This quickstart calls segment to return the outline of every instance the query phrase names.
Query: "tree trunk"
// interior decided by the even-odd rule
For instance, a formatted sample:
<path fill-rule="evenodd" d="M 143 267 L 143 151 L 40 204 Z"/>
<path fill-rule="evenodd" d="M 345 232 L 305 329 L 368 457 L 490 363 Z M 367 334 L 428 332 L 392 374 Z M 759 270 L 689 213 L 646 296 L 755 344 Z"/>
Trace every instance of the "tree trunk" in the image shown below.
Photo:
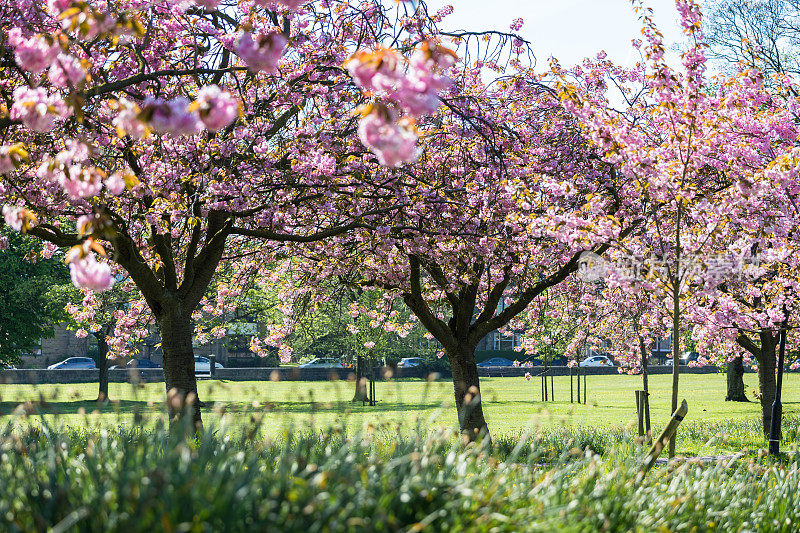
<path fill-rule="evenodd" d="M 466 346 L 460 343 L 454 353 L 448 353 L 453 379 L 455 400 L 458 413 L 460 431 L 470 440 L 474 440 L 484 433 L 488 438 L 488 427 L 483 414 L 477 363 L 474 352 L 474 346 Z"/>
<path fill-rule="evenodd" d="M 356 378 L 355 383 L 356 383 L 354 396 L 352 400 L 354 402 L 364 402 L 367 398 L 367 386 L 364 369 L 364 357 L 359 355 L 356 359 Z"/>
<path fill-rule="evenodd" d="M 737 356 L 727 363 L 726 373 L 727 375 L 727 393 L 725 401 L 748 402 L 743 379 L 744 371 L 742 356 Z"/>
<path fill-rule="evenodd" d="M 201 403 L 198 396 L 192 340 L 192 329 L 191 318 L 189 314 L 180 312 L 180 305 L 169 309 L 165 309 L 159 318 L 158 324 L 161 335 L 161 346 L 163 354 L 163 361 L 164 377 L 167 392 L 171 424 L 180 421 L 185 414 L 191 416 L 191 420 L 195 429 L 202 427 L 200 407 Z"/>
<path fill-rule="evenodd" d="M 99 386 L 97 402 L 106 402 L 109 398 L 108 358 L 107 329 L 108 328 L 104 327 L 94 334 L 98 344 L 98 350 L 96 363 L 99 370 Z"/>
<path fill-rule="evenodd" d="M 677 203 L 675 234 L 675 270 L 671 275 L 673 308 L 672 311 L 672 337 L 671 342 L 673 358 L 672 379 L 671 414 L 675 412 L 678 406 L 679 384 L 680 344 L 679 332 L 680 324 L 680 291 L 682 278 L 681 265 L 681 242 L 680 238 L 681 234 L 682 200 L 679 199 Z M 668 454 L 671 459 L 675 456 L 676 447 L 677 431 L 672 436 L 669 441 Z"/>
<path fill-rule="evenodd" d="M 761 355 L 758 359 L 758 369 L 759 387 L 761 396 L 760 401 L 762 416 L 762 428 L 765 436 L 769 435 L 772 417 L 772 405 L 775 399 L 776 391 L 776 379 L 775 375 L 776 365 L 776 352 L 774 343 L 762 343 Z"/>
<path fill-rule="evenodd" d="M 645 398 L 644 401 L 644 414 L 645 428 L 648 441 L 651 441 L 651 426 L 649 402 L 649 391 L 648 368 L 649 358 L 648 349 L 643 337 L 638 332 L 638 325 L 636 325 L 639 342 L 640 352 L 641 358 L 642 374 L 643 390 Z"/>

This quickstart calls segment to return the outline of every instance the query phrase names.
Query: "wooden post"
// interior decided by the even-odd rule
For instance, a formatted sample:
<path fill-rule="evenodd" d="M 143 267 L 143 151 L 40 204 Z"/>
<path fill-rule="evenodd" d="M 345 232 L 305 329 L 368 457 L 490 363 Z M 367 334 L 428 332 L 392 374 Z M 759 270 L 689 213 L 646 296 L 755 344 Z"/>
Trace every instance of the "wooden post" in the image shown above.
<path fill-rule="evenodd" d="M 371 391 L 370 392 L 370 406 L 376 406 L 375 382 L 375 364 L 376 362 L 374 356 L 371 359 L 371 368 L 370 387 Z"/>
<path fill-rule="evenodd" d="M 544 402 L 545 400 L 545 387 L 546 387 L 544 375 L 540 373 L 541 385 L 541 401 Z"/>
<path fill-rule="evenodd" d="M 641 468 L 641 475 L 645 474 L 653 465 L 658 457 L 662 452 L 664 448 L 671 440 L 674 436 L 680 424 L 685 417 L 688 411 L 688 405 L 685 398 L 678 408 L 673 414 L 669 422 L 659 437 L 653 444 L 644 461 Z"/>
<path fill-rule="evenodd" d="M 649 393 L 646 389 L 645 389 L 642 393 L 644 401 L 644 414 L 645 430 L 648 442 L 648 443 L 652 444 L 651 420 L 650 419 Z"/>
<path fill-rule="evenodd" d="M 636 405 L 638 426 L 638 436 L 643 437 L 645 433 L 644 420 L 644 395 L 643 391 L 639 390 L 635 390 Z"/>
<path fill-rule="evenodd" d="M 554 394 L 554 376 L 551 370 L 550 378 L 551 392 L 550 397 L 550 401 L 554 402 L 555 401 Z"/>
<path fill-rule="evenodd" d="M 587 368 L 584 368 L 584 374 L 583 372 L 584 381 L 583 386 L 583 404 L 586 405 L 587 403 Z"/>
<path fill-rule="evenodd" d="M 570 401 L 571 405 L 574 401 L 573 394 L 573 367 L 569 366 L 570 386 Z"/>
<path fill-rule="evenodd" d="M 548 387 L 547 384 L 548 368 L 547 361 L 546 358 L 543 362 L 544 364 L 544 368 L 542 376 L 544 388 L 544 391 L 545 401 L 549 401 Z"/>
<path fill-rule="evenodd" d="M 212 354 L 209 356 L 210 364 L 210 377 L 211 379 L 215 379 L 216 375 L 216 355 Z"/>

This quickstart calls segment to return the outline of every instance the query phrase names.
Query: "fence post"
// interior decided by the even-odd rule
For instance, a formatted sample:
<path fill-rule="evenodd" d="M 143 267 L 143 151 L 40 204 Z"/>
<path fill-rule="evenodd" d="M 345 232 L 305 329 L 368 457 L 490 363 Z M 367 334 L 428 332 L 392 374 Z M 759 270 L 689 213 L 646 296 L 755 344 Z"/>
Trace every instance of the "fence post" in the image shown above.
<path fill-rule="evenodd" d="M 546 383 L 545 378 L 543 374 L 540 374 L 541 382 L 541 401 L 544 402 L 545 400 L 545 393 Z"/>
<path fill-rule="evenodd" d="M 653 465 L 658 457 L 662 452 L 665 446 L 670 440 L 675 433 L 688 412 L 688 405 L 685 399 L 673 414 L 669 422 L 659 437 L 653 444 L 644 461 L 641 468 L 641 475 L 644 475 Z"/>
<path fill-rule="evenodd" d="M 216 373 L 216 355 L 212 354 L 209 356 L 210 364 L 210 377 L 211 379 L 215 379 Z"/>
<path fill-rule="evenodd" d="M 642 391 L 643 398 L 644 404 L 644 411 L 645 433 L 649 444 L 652 444 L 651 419 L 650 421 L 649 391 Z"/>
<path fill-rule="evenodd" d="M 583 384 L 583 404 L 586 405 L 587 401 L 587 368 L 584 368 L 584 374 L 583 372 L 584 377 Z"/>
<path fill-rule="evenodd" d="M 375 390 L 375 366 L 376 362 L 374 356 L 371 360 L 371 373 L 370 380 L 371 384 L 370 405 L 374 406 L 376 405 Z"/>
<path fill-rule="evenodd" d="M 573 394 L 573 370 L 574 370 L 572 366 L 569 367 L 570 385 L 570 401 L 571 405 L 574 401 Z"/>

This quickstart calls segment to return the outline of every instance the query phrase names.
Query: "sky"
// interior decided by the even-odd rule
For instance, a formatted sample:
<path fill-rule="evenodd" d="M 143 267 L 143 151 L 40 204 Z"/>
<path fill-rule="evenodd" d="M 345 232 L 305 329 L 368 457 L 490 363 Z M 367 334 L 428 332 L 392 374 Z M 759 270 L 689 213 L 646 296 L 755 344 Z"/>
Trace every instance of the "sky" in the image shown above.
<path fill-rule="evenodd" d="M 631 46 L 631 39 L 641 38 L 641 25 L 629 0 L 426 0 L 432 13 L 446 5 L 452 5 L 455 11 L 443 21 L 440 26 L 447 29 L 491 29 L 507 31 L 513 19 L 520 17 L 525 20 L 520 34 L 530 42 L 540 68 L 546 68 L 548 57 L 555 56 L 565 68 L 573 66 L 588 56 L 592 57 L 603 49 L 614 63 L 630 66 L 635 63 L 639 56 Z M 681 36 L 674 0 L 645 0 L 646 4 L 653 8 L 656 22 L 667 46 L 680 40 Z"/>

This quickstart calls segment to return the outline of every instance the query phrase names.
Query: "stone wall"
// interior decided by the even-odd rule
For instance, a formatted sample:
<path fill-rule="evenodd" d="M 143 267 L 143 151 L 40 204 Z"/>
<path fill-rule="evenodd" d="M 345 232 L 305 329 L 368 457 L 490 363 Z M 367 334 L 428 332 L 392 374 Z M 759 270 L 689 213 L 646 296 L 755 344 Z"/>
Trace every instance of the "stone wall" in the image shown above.
<path fill-rule="evenodd" d="M 349 369 L 325 369 L 286 367 L 278 368 L 225 368 L 216 370 L 215 379 L 230 381 L 321 381 L 354 379 L 354 372 Z M 0 371 L 0 383 L 18 383 L 35 384 L 58 383 L 93 383 L 98 381 L 99 370 L 68 370 L 18 369 Z M 126 382 L 132 379 L 147 382 L 163 382 L 163 369 L 109 369 L 109 381 L 114 382 Z M 484 377 L 523 377 L 528 372 L 535 378 L 542 373 L 544 367 L 519 368 L 509 367 L 479 368 L 479 376 Z M 381 378 L 427 378 L 420 369 L 394 369 L 384 368 L 378 373 Z M 681 366 L 679 371 L 683 374 L 704 374 L 721 372 L 717 367 L 711 366 L 696 368 Z M 618 374 L 618 367 L 593 367 L 580 369 L 590 375 L 609 375 Z M 667 366 L 653 366 L 648 368 L 649 374 L 670 374 L 673 368 Z M 548 369 L 555 376 L 569 376 L 569 368 L 555 366 Z M 438 377 L 449 379 L 450 374 L 443 374 Z M 208 376 L 198 376 L 199 379 L 208 379 Z"/>

